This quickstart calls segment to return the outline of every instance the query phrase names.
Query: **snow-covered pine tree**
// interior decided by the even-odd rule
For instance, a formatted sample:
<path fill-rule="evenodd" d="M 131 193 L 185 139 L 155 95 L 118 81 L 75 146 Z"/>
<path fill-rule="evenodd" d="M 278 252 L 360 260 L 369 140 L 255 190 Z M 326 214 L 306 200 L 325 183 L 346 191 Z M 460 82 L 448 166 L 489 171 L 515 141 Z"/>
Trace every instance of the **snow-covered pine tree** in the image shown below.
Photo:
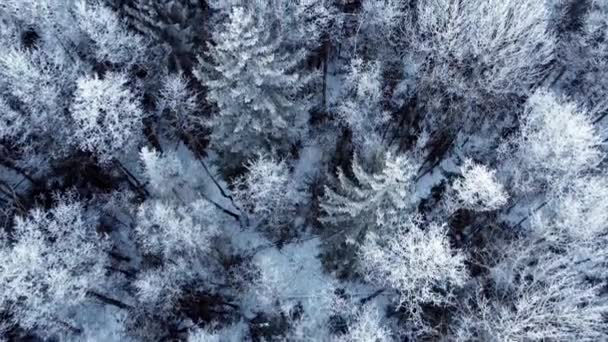
<path fill-rule="evenodd" d="M 76 21 L 83 34 L 91 40 L 92 44 L 90 44 L 91 53 L 98 63 L 109 63 L 116 67 L 126 68 L 141 62 L 146 51 L 145 46 L 145 39 L 141 36 L 130 31 L 126 27 L 125 23 L 118 17 L 116 13 L 109 8 L 96 4 L 88 4 L 83 1 L 76 3 L 74 11 Z"/>
<path fill-rule="evenodd" d="M 343 277 L 350 277 L 352 272 L 356 272 L 358 246 L 365 238 L 369 231 L 377 231 L 388 222 L 395 222 L 412 214 L 417 200 L 414 195 L 415 178 L 418 168 L 414 161 L 407 155 L 395 155 L 387 152 L 379 161 L 375 172 L 364 170 L 357 157 L 353 158 L 352 169 L 354 179 L 350 180 L 343 170 L 338 168 L 336 190 L 332 189 L 326 186 L 320 203 L 323 213 L 319 220 L 326 231 L 324 260 L 327 267 L 336 271 Z"/>
<path fill-rule="evenodd" d="M 112 7 L 131 25 L 154 45 L 161 47 L 164 51 L 163 57 L 172 72 L 184 71 L 189 72 L 196 63 L 196 55 L 199 51 L 199 47 L 203 47 L 208 37 L 208 29 L 205 24 L 209 13 L 207 1 L 191 0 L 171 0 L 167 1 L 145 0 L 105 0 Z"/>
<path fill-rule="evenodd" d="M 363 273 L 368 281 L 381 286 L 385 286 L 396 290 L 398 294 L 398 305 L 409 311 L 416 319 L 420 319 L 421 309 L 422 304 L 444 305 L 454 301 L 453 294 L 454 289 L 463 285 L 467 279 L 467 273 L 464 262 L 466 257 L 460 252 L 451 248 L 445 225 L 439 225 L 432 223 L 426 226 L 422 226 L 417 217 L 408 217 L 388 227 L 382 234 L 370 233 L 366 238 L 361 248 L 360 256 Z"/>
<path fill-rule="evenodd" d="M 102 80 L 96 76 L 90 77 L 84 77 L 78 80 L 74 100 L 72 104 L 71 113 L 75 126 L 73 142 L 83 150 L 94 153 L 102 163 L 106 163 L 121 155 L 131 147 L 135 147 L 141 141 L 143 132 L 143 121 L 144 113 L 138 98 L 127 86 L 128 80 L 126 75 L 119 73 L 108 73 Z"/>
<path fill-rule="evenodd" d="M 355 156 L 352 166 L 354 180 L 349 179 L 342 169 L 337 170 L 338 188 L 335 190 L 325 187 L 325 193 L 321 206 L 326 214 L 321 219 L 326 225 L 336 227 L 340 230 L 346 231 L 345 235 L 350 239 L 360 239 L 368 229 L 372 229 L 381 223 L 411 210 L 416 201 L 413 190 L 415 176 L 418 170 L 414 161 L 406 155 L 395 155 L 391 153 L 387 153 L 381 163 L 380 171 L 373 173 L 366 171 Z"/>
<path fill-rule="evenodd" d="M 27 217 L 17 217 L 12 232 L 0 234 L 0 257 L 3 261 L 0 267 L 0 303 L 3 308 L 11 308 L 14 323 L 28 329 L 34 329 L 43 336 L 62 339 L 79 331 L 80 311 L 91 295 L 103 287 L 105 270 L 108 260 L 109 240 L 96 232 L 97 219 L 87 213 L 83 204 L 70 198 L 60 198 L 58 204 L 49 210 L 35 209 L 30 212 Z"/>
<path fill-rule="evenodd" d="M 597 167 L 602 159 L 602 154 L 599 148 L 602 142 L 587 112 L 582 109 L 574 103 L 560 98 L 549 91 L 540 89 L 530 97 L 525 105 L 520 121 L 520 131 L 501 147 L 502 155 L 511 162 L 504 164 L 505 173 L 511 176 L 513 181 L 512 188 L 517 191 L 532 192 L 551 187 L 555 189 L 567 184 L 572 177 L 578 176 Z"/>
<path fill-rule="evenodd" d="M 207 3 L 213 10 L 224 14 L 228 14 L 232 8 L 241 7 L 268 17 L 277 25 L 283 38 L 283 42 L 288 46 L 298 49 L 303 48 L 312 51 L 319 46 L 323 35 L 328 33 L 333 20 L 340 20 L 336 17 L 335 8 L 335 2 L 332 0 L 307 0 L 285 1 L 277 0 L 255 1 L 244 2 L 239 0 L 208 0 Z"/>
<path fill-rule="evenodd" d="M 59 156 L 69 149 L 66 143 L 69 132 L 69 122 L 63 114 L 68 104 L 67 92 L 74 88 L 72 83 L 75 79 L 75 74 L 70 65 L 53 54 L 53 51 L 39 50 L 29 51 L 16 46 L 7 48 L 0 53 L 0 93 L 7 107 L 18 120 L 11 121 L 10 126 L 13 131 L 23 132 L 13 143 L 18 149 L 38 152 L 42 151 L 51 156 Z"/>
<path fill-rule="evenodd" d="M 496 171 L 489 169 L 483 165 L 477 164 L 467 158 L 462 167 L 462 177 L 454 182 L 453 187 L 455 192 L 456 206 L 460 208 L 479 211 L 490 211 L 495 210 L 506 204 L 508 197 L 503 185 L 496 179 Z"/>
<path fill-rule="evenodd" d="M 238 178 L 235 182 L 235 199 L 248 211 L 252 214 L 254 219 L 260 223 L 264 230 L 273 236 L 284 236 L 290 226 L 295 223 L 297 216 L 297 205 L 304 203 L 305 199 L 302 189 L 297 189 L 297 184 L 293 179 L 286 161 L 280 161 L 268 156 L 261 155 L 256 159 L 250 162 L 247 167 L 248 171 L 245 175 Z"/>
<path fill-rule="evenodd" d="M 216 31 L 205 58 L 200 58 L 200 66 L 195 72 L 196 77 L 208 88 L 207 98 L 217 106 L 217 112 L 209 124 L 213 127 L 212 142 L 218 152 L 226 156 L 236 156 L 236 159 L 225 157 L 224 162 L 229 164 L 241 161 L 263 151 L 285 153 L 306 135 L 306 125 L 313 103 L 312 98 L 315 94 L 313 82 L 316 73 L 303 70 L 296 71 L 296 67 L 301 67 L 308 51 L 302 49 L 284 49 L 283 38 L 277 28 L 276 18 L 262 11 L 256 12 L 240 7 L 232 7 L 223 30 Z"/>

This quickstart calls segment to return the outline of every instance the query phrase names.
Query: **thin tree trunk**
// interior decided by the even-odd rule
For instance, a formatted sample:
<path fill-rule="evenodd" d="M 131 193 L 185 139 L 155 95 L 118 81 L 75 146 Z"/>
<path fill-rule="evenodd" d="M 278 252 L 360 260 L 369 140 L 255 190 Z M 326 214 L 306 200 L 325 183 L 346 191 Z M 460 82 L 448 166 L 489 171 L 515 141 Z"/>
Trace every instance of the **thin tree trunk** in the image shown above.
<path fill-rule="evenodd" d="M 131 306 L 120 301 L 106 296 L 93 291 L 91 291 L 87 292 L 87 296 L 88 295 L 95 298 L 104 303 L 110 305 L 123 309 L 132 309 L 132 306 Z"/>
<path fill-rule="evenodd" d="M 323 64 L 323 82 L 322 86 L 323 96 L 322 95 L 323 103 L 323 107 L 326 115 L 327 111 L 328 113 L 327 96 L 327 78 L 328 70 L 329 48 L 329 44 L 328 42 L 324 42 L 325 47 L 324 45 L 325 52 L 324 50 L 325 58 Z"/>
<path fill-rule="evenodd" d="M 201 192 L 199 192 L 199 195 L 203 198 L 228 215 L 231 216 L 240 222 L 241 216 L 241 215 L 234 213 L 231 211 L 221 206 L 221 205 L 214 201 L 212 199 L 205 195 Z"/>
<path fill-rule="evenodd" d="M 132 187 L 144 197 L 149 197 L 149 193 L 143 184 L 125 167 L 118 160 L 114 160 L 114 162 L 125 175 L 127 179 L 127 180 Z"/>
<path fill-rule="evenodd" d="M 383 293 L 385 290 L 386 289 L 382 288 L 365 297 L 360 299 L 359 302 L 360 304 L 364 304 L 366 303 L 372 299 Z"/>
<path fill-rule="evenodd" d="M 4 159 L 0 160 L 0 165 L 1 165 L 16 172 L 17 173 L 22 176 L 33 184 L 37 186 L 40 185 L 40 182 L 31 176 L 23 169 L 11 163 L 7 160 L 3 158 Z"/>
<path fill-rule="evenodd" d="M 533 210 L 531 214 L 525 217 L 518 222 L 514 227 L 515 228 L 517 228 L 527 220 L 534 214 L 544 207 L 544 206 L 548 204 L 548 201 L 543 202 L 543 203 Z"/>
<path fill-rule="evenodd" d="M 238 221 L 245 225 L 249 225 L 247 215 L 242 215 L 242 211 L 240 207 L 236 203 L 234 199 L 231 195 L 227 193 L 215 178 L 213 174 L 210 171 L 206 164 L 202 159 L 198 159 L 201 164 L 208 175 L 211 179 L 214 184 L 218 189 L 223 197 L 228 199 L 234 208 L 240 212 L 237 214 L 232 212 L 223 207 L 216 202 L 212 200 L 208 197 L 201 193 L 199 194 L 212 203 L 217 207 L 225 212 L 231 216 L 235 217 Z M 245 218 L 245 223 L 241 222 L 241 218 Z"/>

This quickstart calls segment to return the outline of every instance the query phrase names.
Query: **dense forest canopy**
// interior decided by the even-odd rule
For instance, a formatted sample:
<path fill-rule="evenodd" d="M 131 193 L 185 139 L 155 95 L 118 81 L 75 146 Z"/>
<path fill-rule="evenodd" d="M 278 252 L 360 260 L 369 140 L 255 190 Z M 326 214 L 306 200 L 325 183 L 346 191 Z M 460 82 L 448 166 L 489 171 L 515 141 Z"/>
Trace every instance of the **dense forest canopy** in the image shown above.
<path fill-rule="evenodd" d="M 608 117 L 608 0 L 1 0 L 0 9 L 0 341 L 345 341 L 600 341 L 608 339 Z"/>

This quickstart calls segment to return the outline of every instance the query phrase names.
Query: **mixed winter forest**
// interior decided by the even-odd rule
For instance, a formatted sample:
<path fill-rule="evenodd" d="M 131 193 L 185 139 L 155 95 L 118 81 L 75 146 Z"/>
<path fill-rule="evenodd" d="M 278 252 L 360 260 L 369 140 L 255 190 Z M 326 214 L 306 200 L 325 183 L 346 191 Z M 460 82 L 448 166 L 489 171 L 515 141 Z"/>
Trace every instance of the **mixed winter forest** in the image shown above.
<path fill-rule="evenodd" d="M 608 0 L 0 0 L 0 341 L 173 341 L 198 342 L 279 341 L 379 342 L 390 341 L 579 341 L 608 341 Z"/>

